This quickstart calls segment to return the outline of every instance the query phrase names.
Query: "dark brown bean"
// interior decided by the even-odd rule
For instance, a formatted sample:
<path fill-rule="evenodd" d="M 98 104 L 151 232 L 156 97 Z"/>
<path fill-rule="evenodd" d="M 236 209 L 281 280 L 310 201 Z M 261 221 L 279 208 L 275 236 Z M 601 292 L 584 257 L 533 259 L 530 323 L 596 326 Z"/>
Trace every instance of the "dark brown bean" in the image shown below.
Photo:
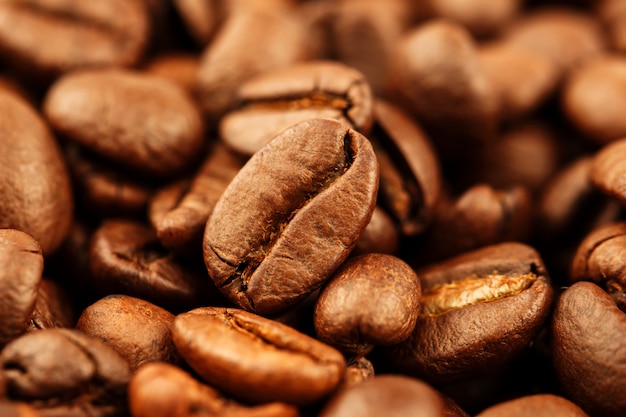
<path fill-rule="evenodd" d="M 35 331 L 50 328 L 70 328 L 74 327 L 75 321 L 74 303 L 69 294 L 64 287 L 55 281 L 48 279 L 42 279 L 39 286 L 37 297 L 34 309 L 28 323 L 27 331 Z"/>
<path fill-rule="evenodd" d="M 351 253 L 351 257 L 368 253 L 384 253 L 392 255 L 396 254 L 400 244 L 399 233 L 391 217 L 382 209 L 376 205 L 370 220 L 358 241 L 354 249 Z"/>
<path fill-rule="evenodd" d="M 378 187 L 378 167 L 372 147 L 367 139 L 340 122 L 328 119 L 313 119 L 298 124 L 285 131 L 253 156 L 239 172 L 222 195 L 207 223 L 204 238 L 204 258 L 209 274 L 219 289 L 231 300 L 245 309 L 263 314 L 277 313 L 296 303 L 321 285 L 347 257 L 356 244 L 371 217 Z"/>
<path fill-rule="evenodd" d="M 0 196 L 0 227 L 22 230 L 35 238 L 46 255 L 53 253 L 67 236 L 72 221 L 73 201 L 69 175 L 60 150 L 54 138 L 41 118 L 29 104 L 10 92 L 0 91 L 0 113 L 2 117 L 0 124 Z"/>
<path fill-rule="evenodd" d="M 536 394 L 518 398 L 494 405 L 478 414 L 477 417 L 524 417 L 528 416 L 545 417 L 555 417 L 559 416 L 578 417 L 587 417 L 588 415 L 574 403 L 562 397 L 551 394 Z"/>
<path fill-rule="evenodd" d="M 626 161 L 624 158 L 626 155 L 626 137 L 606 145 L 600 150 L 596 154 L 593 158 L 590 174 L 590 178 L 594 185 L 607 194 L 617 199 L 624 204 L 626 203 Z"/>
<path fill-rule="evenodd" d="M 0 372 L 6 380 L 8 398 L 14 401 L 24 401 L 36 408 L 44 416 L 88 417 L 93 416 L 119 416 L 126 407 L 126 389 L 130 374 L 126 361 L 113 350 L 99 341 L 76 330 L 66 329 L 47 329 L 24 335 L 8 344 L 0 354 Z"/>
<path fill-rule="evenodd" d="M 10 229 L 0 229 L 0 297 L 3 301 L 0 305 L 0 321 L 2 325 L 0 333 L 0 348 L 26 331 L 28 321 L 33 313 L 42 276 L 44 262 L 40 246 L 32 237 L 21 231 Z"/>
<path fill-rule="evenodd" d="M 373 117 L 373 102 L 372 91 L 363 74 L 358 71 L 339 62 L 325 61 L 310 61 L 278 69 L 264 72 L 256 77 L 249 80 L 238 89 L 236 107 L 221 119 L 219 127 L 221 139 L 232 148 L 246 155 L 251 155 L 287 128 L 299 122 L 315 118 L 332 118 L 343 122 L 348 126 L 366 135 L 371 129 Z"/>
<path fill-rule="evenodd" d="M 180 360 L 173 344 L 170 329 L 174 319 L 174 315 L 155 305 L 140 299 L 123 295 L 110 295 L 87 307 L 80 316 L 75 328 L 88 335 L 98 339 L 116 351 L 128 362 L 131 372 L 135 371 L 146 363 L 159 361 L 175 363 Z"/>
<path fill-rule="evenodd" d="M 420 307 L 421 287 L 418 277 L 408 264 L 395 256 L 380 254 L 368 254 L 353 258 L 342 265 L 323 287 L 315 307 L 314 322 L 317 338 L 347 353 L 365 355 L 376 345 L 389 345 L 398 343 L 409 337 L 415 326 Z"/>
<path fill-rule="evenodd" d="M 510 361 L 524 350 L 535 338 L 549 314 L 553 293 L 542 259 L 533 248 L 519 243 L 502 243 L 466 253 L 437 264 L 416 271 L 422 283 L 421 312 L 414 331 L 410 338 L 389 350 L 388 355 L 395 369 L 399 372 L 413 374 L 434 382 L 451 382 L 486 373 Z"/>
<path fill-rule="evenodd" d="M 206 307 L 181 314 L 176 317 L 172 330 L 173 339 L 176 347 L 188 364 L 210 384 L 240 399 L 255 403 L 279 401 L 297 405 L 310 404 L 325 397 L 339 384 L 346 367 L 344 357 L 333 348 L 287 326 L 242 310 Z"/>
<path fill-rule="evenodd" d="M 106 158 L 137 172 L 159 177 L 167 177 L 178 173 L 192 163 L 203 145 L 203 123 L 198 107 L 181 87 L 159 77 L 129 70 L 113 69 L 92 69 L 68 74 L 57 81 L 49 90 L 45 98 L 44 113 L 55 130 L 73 141 Z"/>
<path fill-rule="evenodd" d="M 626 345 L 622 342 L 626 336 L 626 313 L 617 307 L 614 299 L 594 283 L 587 282 L 577 282 L 563 292 L 556 303 L 552 323 L 552 337 L 553 363 L 562 384 L 569 397 L 575 399 L 576 403 L 592 415 L 611 417 L 623 416 L 626 407 L 626 397 L 622 394 L 626 388 Z"/>

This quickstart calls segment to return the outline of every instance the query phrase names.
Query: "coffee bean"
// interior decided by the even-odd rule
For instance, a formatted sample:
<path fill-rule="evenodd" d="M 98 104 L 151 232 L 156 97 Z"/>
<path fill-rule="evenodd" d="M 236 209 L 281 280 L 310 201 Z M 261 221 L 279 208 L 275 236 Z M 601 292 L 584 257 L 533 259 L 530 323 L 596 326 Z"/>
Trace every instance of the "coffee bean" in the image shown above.
<path fill-rule="evenodd" d="M 376 205 L 369 223 L 368 223 L 351 254 L 353 256 L 369 253 L 384 253 L 394 255 L 397 251 L 400 243 L 399 238 L 399 233 L 391 217 L 382 209 Z"/>
<path fill-rule="evenodd" d="M 168 364 L 160 363 L 151 363 L 141 368 L 132 377 L 129 384 L 129 407 L 133 417 L 165 417 L 176 416 L 185 417 L 217 415 L 227 417 L 298 417 L 299 413 L 296 407 L 281 403 L 274 402 L 256 406 L 247 406 L 226 398 L 210 386 L 201 383 L 179 368 Z"/>
<path fill-rule="evenodd" d="M 122 414 L 125 407 L 126 389 L 130 374 L 127 362 L 113 350 L 99 341 L 76 330 L 68 329 L 47 329 L 24 335 L 8 344 L 0 354 L 0 372 L 6 380 L 7 396 L 10 400 L 28 402 L 44 416 L 113 416 Z"/>
<path fill-rule="evenodd" d="M 68 234 L 72 219 L 73 199 L 69 176 L 65 162 L 58 146 L 45 123 L 30 105 L 10 92 L 0 91 L 0 112 L 3 116 L 0 125 L 0 193 L 3 197 L 0 201 L 0 227 L 22 230 L 37 240 L 44 254 L 48 255 L 55 251 Z"/>
<path fill-rule="evenodd" d="M 613 416 L 622 416 L 626 407 L 626 399 L 622 394 L 626 388 L 624 376 L 626 372 L 626 347 L 623 342 L 626 332 L 626 313 L 617 307 L 614 299 L 594 283 L 586 282 L 577 282 L 563 292 L 556 303 L 552 322 L 553 363 L 563 387 L 570 398 L 575 399 L 576 403 L 592 415 Z"/>
<path fill-rule="evenodd" d="M 340 382 L 346 367 L 344 357 L 336 350 L 287 326 L 242 310 L 206 307 L 177 315 L 172 330 L 173 339 L 177 349 L 190 366 L 210 384 L 237 398 L 254 403 L 277 401 L 298 405 L 310 404 L 328 395 Z"/>
<path fill-rule="evenodd" d="M 368 134 L 372 126 L 373 112 L 373 100 L 371 88 L 362 73 L 341 63 L 328 61 L 312 61 L 266 72 L 249 80 L 238 89 L 237 98 L 239 104 L 221 120 L 219 128 L 221 139 L 231 147 L 241 153 L 251 155 L 287 128 L 299 122 L 315 118 L 330 118 L 340 120 L 350 127 L 364 134 Z"/>
<path fill-rule="evenodd" d="M 356 356 L 347 361 L 347 367 L 342 380 L 341 385 L 338 389 L 340 390 L 353 385 L 369 380 L 375 376 L 375 371 L 372 362 L 363 356 Z"/>
<path fill-rule="evenodd" d="M 2 401 L 0 404 L 0 415 L 11 417 L 39 417 L 42 415 L 37 412 L 34 408 L 24 403 L 16 402 L 12 402 Z"/>
<path fill-rule="evenodd" d="M 369 416 L 377 416 L 384 415 L 389 417 L 415 415 L 427 417 L 435 416 L 442 417 L 446 415 L 445 406 L 439 393 L 422 381 L 399 375 L 381 375 L 342 390 L 333 396 L 320 413 L 320 417 Z"/>
<path fill-rule="evenodd" d="M 209 274 L 217 286 L 229 299 L 245 309 L 263 314 L 277 313 L 303 299 L 307 294 L 320 287 L 346 258 L 354 247 L 372 215 L 378 183 L 378 168 L 374 153 L 368 140 L 340 122 L 327 119 L 312 119 L 298 124 L 286 130 L 253 156 L 234 178 L 222 195 L 207 223 L 204 238 L 204 258 Z"/>
<path fill-rule="evenodd" d="M 603 147 L 593 158 L 590 175 L 591 180 L 595 186 L 605 193 L 617 199 L 623 203 L 626 199 L 625 181 L 626 165 L 623 161 L 623 156 L 626 155 L 626 139 L 620 139 Z"/>
<path fill-rule="evenodd" d="M 481 374 L 505 364 L 521 353 L 535 338 L 549 314 L 553 292 L 541 257 L 533 248 L 519 243 L 503 243 L 478 249 L 416 271 L 422 283 L 421 311 L 414 331 L 409 339 L 389 349 L 387 355 L 398 372 L 413 374 L 437 383 L 457 381 Z"/>
<path fill-rule="evenodd" d="M 75 315 L 73 301 L 65 288 L 55 281 L 48 279 L 42 279 L 40 283 L 34 309 L 27 326 L 27 331 L 34 331 L 51 328 L 72 328 L 75 323 Z"/>
<path fill-rule="evenodd" d="M 28 321 L 33 313 L 37 297 L 37 292 L 41 281 L 44 262 L 40 246 L 32 237 L 21 231 L 10 229 L 0 229 L 0 297 L 3 301 L 0 305 L 0 320 L 2 324 L 2 330 L 0 334 L 0 346 L 3 346 L 26 331 Z"/>
<path fill-rule="evenodd" d="M 376 345 L 389 345 L 398 343 L 409 337 L 415 325 L 419 311 L 421 292 L 420 282 L 414 271 L 402 260 L 393 256 L 381 254 L 368 254 L 353 258 L 343 264 L 323 287 L 315 307 L 314 322 L 316 333 L 319 339 L 347 353 L 365 355 Z"/>
<path fill-rule="evenodd" d="M 3 3 L 0 7 L 0 54 L 19 70 L 36 77 L 52 78 L 68 71 L 84 67 L 113 65 L 132 66 L 140 60 L 147 47 L 150 34 L 149 18 L 145 6 L 139 1 L 112 0 L 103 4 L 91 2 L 77 3 L 71 0 L 31 0 L 27 1 L 11 0 Z"/>
<path fill-rule="evenodd" d="M 112 69 L 94 69 L 69 74 L 58 80 L 49 90 L 44 103 L 44 111 L 50 123 L 57 132 L 95 153 L 137 172 L 162 178 L 176 174 L 193 161 L 203 144 L 203 123 L 196 105 L 181 87 L 158 77 L 128 70 Z"/>
<path fill-rule="evenodd" d="M 522 417 L 531 415 L 539 417 L 566 416 L 577 417 L 587 417 L 588 415 L 574 403 L 562 397 L 551 394 L 537 394 L 522 397 L 511 400 L 492 406 L 478 414 L 477 417 Z"/>
<path fill-rule="evenodd" d="M 81 331 L 90 336 L 97 338 L 120 354 L 129 364 L 131 372 L 135 371 L 146 363 L 158 361 L 176 363 L 180 360 L 172 341 L 170 328 L 174 320 L 174 315 L 155 305 L 140 299 L 123 295 L 110 295 L 85 308 L 76 324 L 76 329 Z"/>

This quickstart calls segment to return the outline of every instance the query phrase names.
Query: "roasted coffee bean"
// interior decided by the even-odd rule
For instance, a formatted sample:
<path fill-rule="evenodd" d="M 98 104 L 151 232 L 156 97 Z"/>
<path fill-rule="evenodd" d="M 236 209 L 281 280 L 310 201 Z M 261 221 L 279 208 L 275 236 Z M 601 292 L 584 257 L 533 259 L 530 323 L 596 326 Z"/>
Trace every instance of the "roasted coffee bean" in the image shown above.
<path fill-rule="evenodd" d="M 626 202 L 626 162 L 623 157 L 626 156 L 626 138 L 624 138 L 604 146 L 593 158 L 590 175 L 591 180 L 595 186 L 605 193 L 617 199 L 622 203 Z"/>
<path fill-rule="evenodd" d="M 51 328 L 70 328 L 74 326 L 75 322 L 75 315 L 73 303 L 69 293 L 58 283 L 49 279 L 42 279 L 39 286 L 35 306 L 32 314 L 28 322 L 27 331 L 34 331 Z"/>
<path fill-rule="evenodd" d="M 0 162 L 0 227 L 22 230 L 37 240 L 44 254 L 48 255 L 55 251 L 68 234 L 72 219 L 73 199 L 69 176 L 65 162 L 58 146 L 45 123 L 30 105 L 13 93 L 0 91 Z"/>
<path fill-rule="evenodd" d="M 76 325 L 76 329 L 81 331 L 88 335 L 98 339 L 119 353 L 129 364 L 132 373 L 144 364 L 158 361 L 176 363 L 180 360 L 173 344 L 170 329 L 174 319 L 174 315 L 155 305 L 140 299 L 123 295 L 112 295 L 101 299 L 84 309 Z"/>
<path fill-rule="evenodd" d="M 363 136 L 340 122 L 328 119 L 312 119 L 298 124 L 286 130 L 254 155 L 239 172 L 223 193 L 206 225 L 203 250 L 204 258 L 209 274 L 217 286 L 229 299 L 245 309 L 263 314 L 276 313 L 289 307 L 323 284 L 353 249 L 371 217 L 378 187 L 378 166 L 370 142 Z"/>
<path fill-rule="evenodd" d="M 380 254 L 368 254 L 353 258 L 343 264 L 323 287 L 315 307 L 314 322 L 316 333 L 319 339 L 347 353 L 365 355 L 376 345 L 389 345 L 398 343 L 409 337 L 415 326 L 420 307 L 421 285 L 418 277 L 408 264 L 395 256 Z"/>
<path fill-rule="evenodd" d="M 213 416 L 236 417 L 299 417 L 298 408 L 282 403 L 271 403 L 255 406 L 245 406 L 226 398 L 210 386 L 201 383 L 179 368 L 168 364 L 160 363 L 151 363 L 141 368 L 132 377 L 129 384 L 129 407 L 132 417 L 206 417 Z"/>
<path fill-rule="evenodd" d="M 527 13 L 522 15 L 507 28 L 504 38 L 507 42 L 511 42 L 543 56 L 555 65 L 559 73 L 559 79 L 563 78 L 567 73 L 587 60 L 603 52 L 606 46 L 604 37 L 599 23 L 591 16 L 585 14 L 574 8 L 552 5 L 534 9 Z"/>
<path fill-rule="evenodd" d="M 494 41 L 480 46 L 478 52 L 481 65 L 498 96 L 498 115 L 503 120 L 518 120 L 530 114 L 540 106 L 554 92 L 558 85 L 560 74 L 556 65 L 544 56 L 538 53 L 510 42 Z"/>
<path fill-rule="evenodd" d="M 17 69 L 35 77 L 44 77 L 48 79 L 77 68 L 114 65 L 131 66 L 140 61 L 147 46 L 151 30 L 147 9 L 141 1 L 112 0 L 105 3 L 95 2 L 87 2 L 77 3 L 72 0 L 7 0 L 0 5 L 0 54 Z"/>
<path fill-rule="evenodd" d="M 608 143 L 626 136 L 626 123 L 622 117 L 623 111 L 626 107 L 626 100 L 623 93 L 626 89 L 626 58 L 621 55 L 614 54 L 602 56 L 584 63 L 568 77 L 567 82 L 563 89 L 562 98 L 562 107 L 573 124 L 593 141 L 600 144 Z M 596 104 L 602 102 L 602 107 Z"/>
<path fill-rule="evenodd" d="M 434 19 L 416 27 L 405 34 L 397 46 L 392 59 L 392 71 L 394 75 L 394 90 L 407 102 L 407 106 L 433 138 L 466 147 L 471 143 L 487 141 L 493 137 L 496 125 L 497 95 L 480 64 L 477 47 L 471 36 L 464 27 L 449 21 Z"/>
<path fill-rule="evenodd" d="M 0 229 L 0 299 L 4 301 L 0 305 L 0 320 L 2 327 L 0 334 L 0 348 L 26 331 L 28 321 L 34 310 L 39 286 L 41 282 L 44 262 L 40 246 L 32 237 L 21 231 L 10 229 Z"/>
<path fill-rule="evenodd" d="M 362 73 L 341 63 L 328 61 L 311 61 L 271 71 L 267 71 L 243 84 L 238 90 L 237 95 L 238 105 L 222 119 L 219 127 L 221 139 L 231 147 L 241 153 L 251 155 L 287 128 L 302 121 L 317 118 L 332 118 L 343 122 L 348 126 L 366 135 L 371 129 L 373 117 L 373 100 L 371 88 Z"/>
<path fill-rule="evenodd" d="M 298 405 L 307 405 L 324 398 L 339 384 L 346 367 L 344 357 L 335 349 L 289 327 L 243 310 L 235 309 L 205 307 L 178 315 L 172 328 L 173 339 L 177 349 L 189 365 L 208 383 L 237 398 L 254 403 L 277 401 Z"/>
<path fill-rule="evenodd" d="M 562 397 L 551 394 L 536 394 L 522 397 L 511 400 L 492 406 L 487 409 L 482 411 L 477 417 L 524 417 L 528 416 L 547 417 L 563 416 L 574 417 L 587 417 L 588 415 L 574 403 Z"/>
<path fill-rule="evenodd" d="M 626 27 L 624 23 L 626 22 L 626 4 L 619 0 L 600 0 L 595 3 L 595 12 L 599 19 L 603 24 L 608 36 L 611 48 L 617 51 L 622 52 L 626 51 Z"/>
<path fill-rule="evenodd" d="M 622 394 L 626 388 L 626 345 L 622 342 L 626 336 L 626 313 L 618 308 L 614 299 L 593 282 L 577 282 L 563 292 L 556 303 L 552 321 L 552 333 L 553 363 L 560 380 L 569 397 L 591 415 L 604 416 L 623 416 L 626 411 L 626 397 Z"/>
<path fill-rule="evenodd" d="M 400 244 L 399 237 L 399 233 L 391 217 L 382 209 L 377 205 L 374 210 L 371 218 L 351 254 L 353 256 L 371 253 L 384 253 L 392 255 L 396 254 Z"/>
<path fill-rule="evenodd" d="M 173 255 L 161 246 L 155 233 L 149 226 L 130 220 L 106 219 L 93 234 L 90 245 L 90 267 L 94 283 L 101 295 L 122 294 L 138 297 L 170 310 L 179 311 L 186 307 L 217 300 L 217 291 L 199 270 L 195 270 L 192 266 L 178 262 Z"/>
<path fill-rule="evenodd" d="M 429 229 L 412 251 L 412 263 L 416 265 L 424 265 L 445 259 L 455 255 L 489 245 L 506 241 L 524 241 L 529 237 L 528 233 L 531 222 L 531 195 L 525 187 L 518 186 L 503 190 L 498 190 L 486 184 L 477 184 L 467 190 L 455 200 L 442 200 L 436 209 L 432 224 Z"/>
<path fill-rule="evenodd" d="M 442 417 L 446 415 L 445 405 L 439 393 L 422 381 L 399 375 L 380 375 L 356 385 L 351 386 L 336 393 L 326 405 L 320 414 L 320 417 L 344 417 L 357 415 L 365 417 L 386 415 L 390 417 L 411 415 L 429 417 L 433 416 Z"/>
<path fill-rule="evenodd" d="M 372 0 L 344 0 L 335 2 L 330 21 L 330 33 L 334 55 L 342 62 L 362 72 L 376 94 L 384 96 L 390 94 L 390 74 L 389 63 L 393 49 L 405 31 L 409 29 L 413 19 L 412 4 L 404 0 L 390 0 L 383 2 Z"/>
<path fill-rule="evenodd" d="M 99 341 L 76 330 L 68 329 L 48 329 L 24 335 L 8 344 L 0 353 L 0 372 L 6 380 L 7 397 L 11 400 L 27 402 L 35 408 L 44 416 L 88 417 L 93 416 L 117 416 L 123 414 L 126 406 L 126 389 L 130 374 L 127 362 L 113 350 Z"/>
<path fill-rule="evenodd" d="M 338 389 L 340 390 L 353 385 L 363 382 L 372 378 L 375 376 L 375 371 L 372 362 L 363 356 L 356 356 L 347 361 L 347 367 L 342 380 L 341 385 Z"/>
<path fill-rule="evenodd" d="M 244 164 L 246 159 L 230 150 L 220 142 L 216 142 L 211 149 L 209 154 L 193 179 L 179 182 L 164 188 L 154 195 L 150 202 L 148 215 L 162 245 L 179 254 L 200 254 L 202 245 L 202 239 L 206 223 L 212 212 L 219 198 L 234 177 Z"/>
<path fill-rule="evenodd" d="M 193 162 L 203 145 L 203 122 L 198 109 L 186 92 L 176 84 L 148 74 L 118 69 L 93 69 L 68 74 L 57 81 L 47 93 L 44 105 L 44 113 L 55 130 L 69 139 L 97 154 L 137 172 L 158 177 L 167 177 L 177 174 Z"/>
<path fill-rule="evenodd" d="M 218 120 L 235 102 L 237 90 L 242 83 L 262 72 L 289 66 L 289 65 L 314 58 L 313 48 L 309 43 L 307 27 L 302 19 L 298 19 L 296 14 L 288 12 L 277 13 L 271 10 L 261 10 L 253 7 L 251 10 L 232 14 L 225 22 L 215 40 L 209 44 L 202 55 L 197 80 L 201 103 L 205 112 L 211 120 Z"/>
<path fill-rule="evenodd" d="M 533 248 L 519 243 L 503 243 L 472 251 L 416 271 L 422 283 L 421 311 L 414 331 L 409 339 L 389 349 L 387 354 L 395 369 L 399 372 L 412 374 L 433 382 L 439 383 L 457 381 L 486 373 L 509 362 L 523 351 L 535 339 L 550 311 L 553 291 L 541 257 Z"/>
<path fill-rule="evenodd" d="M 145 71 L 150 74 L 155 75 L 173 82 L 181 87 L 186 91 L 193 96 L 196 94 L 196 76 L 199 66 L 199 57 L 193 54 L 187 53 L 171 53 L 160 55 L 154 58 L 144 66 Z"/>
<path fill-rule="evenodd" d="M 402 233 L 409 236 L 423 232 L 431 221 L 435 205 L 439 198 L 441 190 L 441 173 L 438 159 L 430 140 L 416 123 L 398 107 L 378 99 L 374 106 L 375 123 L 371 138 L 380 168 L 380 183 L 378 202 L 395 218 Z"/>

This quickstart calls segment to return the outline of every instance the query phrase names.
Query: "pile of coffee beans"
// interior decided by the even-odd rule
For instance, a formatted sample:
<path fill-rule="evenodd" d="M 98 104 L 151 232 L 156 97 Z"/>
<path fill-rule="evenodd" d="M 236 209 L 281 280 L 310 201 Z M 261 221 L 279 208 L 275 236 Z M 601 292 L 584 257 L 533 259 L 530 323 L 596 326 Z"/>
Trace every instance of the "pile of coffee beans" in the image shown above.
<path fill-rule="evenodd" d="M 626 0 L 2 0 L 0 10 L 0 415 L 27 417 L 126 417 L 569 416 L 618 417 L 626 411 Z"/>

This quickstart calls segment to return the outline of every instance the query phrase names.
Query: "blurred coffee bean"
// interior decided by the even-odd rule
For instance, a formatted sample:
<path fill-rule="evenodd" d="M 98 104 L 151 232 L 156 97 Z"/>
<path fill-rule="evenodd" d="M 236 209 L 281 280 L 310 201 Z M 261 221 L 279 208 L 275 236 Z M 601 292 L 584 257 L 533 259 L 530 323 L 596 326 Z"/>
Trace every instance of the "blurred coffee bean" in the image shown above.
<path fill-rule="evenodd" d="M 591 415 L 611 417 L 624 415 L 626 411 L 626 398 L 622 395 L 626 387 L 626 345 L 622 342 L 626 336 L 626 313 L 617 307 L 614 299 L 593 282 L 577 282 L 563 292 L 556 303 L 552 323 L 553 363 L 562 384 L 569 397 Z"/>
<path fill-rule="evenodd" d="M 599 0 L 595 2 L 595 12 L 600 20 L 603 24 L 608 34 L 609 43 L 613 50 L 624 53 L 626 50 L 626 3 L 620 0 Z"/>
<path fill-rule="evenodd" d="M 131 372 L 135 371 L 146 363 L 158 361 L 176 363 L 180 360 L 173 344 L 170 329 L 174 319 L 174 315 L 155 305 L 140 299 L 123 295 L 111 295 L 103 298 L 85 309 L 80 316 L 75 328 L 88 335 L 98 339 L 116 351 L 128 362 Z"/>
<path fill-rule="evenodd" d="M 83 71 L 69 74 L 58 80 L 47 93 L 44 105 L 44 113 L 54 129 L 65 137 L 97 154 L 134 171 L 159 178 L 169 177 L 179 173 L 191 163 L 202 148 L 204 127 L 198 108 L 181 87 L 159 77 L 128 70 L 109 69 Z"/>
<path fill-rule="evenodd" d="M 347 361 L 347 367 L 342 380 L 341 385 L 338 389 L 340 390 L 350 386 L 355 385 L 368 380 L 375 376 L 375 371 L 372 362 L 363 356 L 355 356 Z"/>
<path fill-rule="evenodd" d="M 169 53 L 156 56 L 145 65 L 144 69 L 147 73 L 152 74 L 173 82 L 181 87 L 191 95 L 194 96 L 196 93 L 196 76 L 199 66 L 199 57 L 191 53 L 181 53 Z"/>
<path fill-rule="evenodd" d="M 383 253 L 393 255 L 397 253 L 400 244 L 399 233 L 391 217 L 382 209 L 377 205 L 374 210 L 370 221 L 365 228 L 355 247 L 351 253 L 351 256 L 355 256 L 370 253 Z"/>
<path fill-rule="evenodd" d="M 587 417 L 588 415 L 574 403 L 562 397 L 551 394 L 535 394 L 514 399 L 492 406 L 478 414 L 477 417 L 523 417 L 527 416 L 546 417 L 566 416 L 571 417 Z"/>
<path fill-rule="evenodd" d="M 207 45 L 219 27 L 225 16 L 225 11 L 226 1 L 220 0 L 173 0 L 173 4 L 181 17 L 189 34 L 191 35 L 198 45 L 203 46 Z"/>
<path fill-rule="evenodd" d="M 410 338 L 388 350 L 386 355 L 396 371 L 417 376 L 436 383 L 452 382 L 487 373 L 511 361 L 532 343 L 550 313 L 553 291 L 541 257 L 533 248 L 519 243 L 502 243 L 466 253 L 437 264 L 416 271 L 422 283 L 421 311 L 415 329 Z"/>
<path fill-rule="evenodd" d="M 317 338 L 347 353 L 358 355 L 366 355 L 375 345 L 389 345 L 398 343 L 409 337 L 416 323 L 420 305 L 421 289 L 420 280 L 410 266 L 400 259 L 390 255 L 378 254 L 367 254 L 350 259 L 344 263 L 323 286 L 315 307 L 314 322 Z M 363 304 L 363 300 L 368 300 L 367 305 Z"/>
<path fill-rule="evenodd" d="M 41 280 L 34 309 L 28 323 L 27 331 L 34 331 L 51 328 L 70 328 L 74 327 L 75 321 L 75 315 L 73 301 L 64 287 L 55 281 L 45 278 Z"/>
<path fill-rule="evenodd" d="M 18 70 L 25 73 L 35 79 L 42 77 L 48 80 L 75 69 L 98 66 L 133 66 L 141 59 L 148 45 L 151 32 L 148 10 L 142 1 L 111 0 L 104 2 L 77 2 L 73 0 L 7 0 L 0 5 L 0 55 Z"/>
<path fill-rule="evenodd" d="M 451 200 L 443 199 L 435 210 L 433 222 L 429 229 L 410 250 L 413 265 L 426 265 L 468 251 L 504 241 L 524 241 L 528 239 L 531 222 L 531 195 L 525 187 L 517 186 L 508 189 L 498 190 L 486 184 L 478 184 L 466 190 L 460 197 Z"/>
<path fill-rule="evenodd" d="M 239 399 L 254 403 L 277 401 L 298 405 L 310 404 L 325 397 L 338 385 L 347 366 L 342 355 L 333 348 L 287 326 L 242 310 L 206 307 L 193 310 L 177 316 L 172 329 L 173 340 L 178 350 L 188 364 L 210 384 Z"/>
<path fill-rule="evenodd" d="M 179 368 L 165 363 L 150 363 L 138 370 L 131 379 L 129 385 L 129 407 L 132 417 L 169 417 L 173 416 L 182 417 L 222 416 L 227 417 L 296 417 L 300 415 L 297 408 L 283 403 L 274 402 L 256 406 L 245 406 L 225 397 L 211 387 L 201 383 Z"/>
<path fill-rule="evenodd" d="M 616 55 L 604 55 L 587 61 L 571 73 L 563 90 L 562 100 L 564 110 L 571 122 L 591 140 L 599 144 L 611 142 L 626 136 L 626 124 L 622 116 L 626 103 L 623 92 L 626 91 L 626 57 Z"/>
<path fill-rule="evenodd" d="M 72 221 L 73 199 L 69 175 L 64 159 L 57 143 L 41 117 L 27 102 L 10 92 L 0 91 L 0 170 L 0 227 L 22 230 L 37 240 L 44 254 L 48 255 L 54 252 L 67 236 Z"/>
<path fill-rule="evenodd" d="M 422 381 L 399 375 L 380 375 L 356 385 L 350 386 L 336 393 L 324 407 L 319 417 L 344 417 L 357 415 L 365 417 L 385 415 L 391 417 L 409 416 L 442 417 L 446 415 L 445 405 L 439 393 Z"/>
<path fill-rule="evenodd" d="M 155 232 L 148 226 L 134 221 L 118 219 L 106 219 L 93 234 L 90 244 L 90 266 L 94 284 L 101 295 L 122 294 L 141 298 L 172 311 L 179 311 L 186 308 L 218 300 L 217 291 L 201 270 L 176 260 L 171 253 L 161 246 Z"/>
<path fill-rule="evenodd" d="M 205 229 L 203 249 L 205 264 L 216 286 L 232 301 L 243 308 L 263 315 L 277 313 L 300 301 L 308 294 L 322 285 L 351 252 L 370 219 L 375 206 L 376 193 L 378 188 L 378 166 L 370 142 L 363 136 L 340 122 L 328 119 L 312 119 L 293 126 L 282 133 L 254 155 L 238 173 L 219 199 Z"/>
<path fill-rule="evenodd" d="M 378 99 L 374 105 L 375 124 L 370 136 L 380 168 L 380 186 L 377 200 L 397 222 L 399 230 L 405 235 L 410 236 L 423 232 L 431 222 L 434 210 L 441 193 L 441 174 L 438 158 L 430 140 L 416 123 L 400 108 Z"/>
<path fill-rule="evenodd" d="M 68 329 L 47 329 L 24 335 L 8 344 L 0 353 L 0 372 L 6 380 L 7 396 L 10 400 L 27 402 L 39 411 L 42 416 L 88 417 L 93 416 L 115 416 L 122 415 L 126 407 L 126 389 L 130 374 L 127 362 L 113 350 L 99 341 L 76 330 Z"/>
<path fill-rule="evenodd" d="M 626 204 L 626 159 L 626 137 L 606 145 L 596 153 L 592 162 L 590 174 L 590 178 L 593 184 L 606 194 L 615 198 L 623 204 Z"/>
<path fill-rule="evenodd" d="M 26 404 L 27 403 L 2 401 L 0 404 L 0 415 L 11 417 L 39 417 L 42 415 L 36 411 L 36 409 Z"/>
<path fill-rule="evenodd" d="M 0 348 L 26 331 L 28 321 L 33 313 L 42 276 L 44 259 L 39 244 L 29 235 L 21 231 L 10 229 L 0 229 L 0 299 L 4 301 L 0 302 L 0 320 L 2 327 L 0 334 Z"/>
<path fill-rule="evenodd" d="M 592 16 L 576 9 L 565 6 L 552 5 L 536 8 L 521 16 L 509 25 L 504 36 L 505 40 L 539 54 L 543 56 L 556 66 L 560 79 L 573 69 L 582 64 L 587 60 L 603 52 L 606 47 L 604 34 L 598 21 Z"/>
<path fill-rule="evenodd" d="M 310 61 L 305 63 L 265 72 L 249 80 L 237 90 L 237 103 L 234 109 L 222 118 L 219 126 L 220 138 L 232 148 L 243 154 L 252 155 L 288 127 L 303 121 L 316 118 L 330 118 L 338 120 L 365 135 L 369 134 L 373 119 L 373 102 L 372 91 L 363 74 L 345 64 L 329 61 Z"/>
<path fill-rule="evenodd" d="M 179 254 L 196 255 L 201 253 L 202 241 L 205 225 L 221 195 L 245 162 L 246 158 L 237 154 L 221 143 L 216 141 L 211 148 L 207 157 L 193 178 L 179 182 L 163 188 L 153 196 L 150 202 L 148 215 L 160 241 L 167 248 Z"/>

